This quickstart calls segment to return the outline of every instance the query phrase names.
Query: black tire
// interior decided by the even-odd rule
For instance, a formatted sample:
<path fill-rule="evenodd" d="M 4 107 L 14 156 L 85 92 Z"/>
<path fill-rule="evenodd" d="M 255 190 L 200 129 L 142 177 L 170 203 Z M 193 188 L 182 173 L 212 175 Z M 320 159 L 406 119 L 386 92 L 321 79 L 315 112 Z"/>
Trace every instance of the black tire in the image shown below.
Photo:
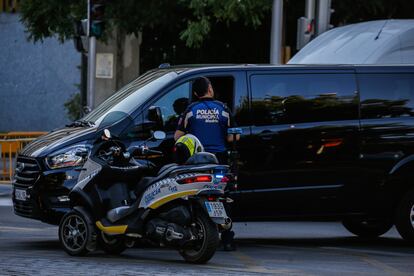
<path fill-rule="evenodd" d="M 100 232 L 97 236 L 98 243 L 99 245 L 105 253 L 113 255 L 118 255 L 122 253 L 127 247 L 125 241 L 125 237 L 121 236 L 110 236 L 100 231 Z"/>
<path fill-rule="evenodd" d="M 345 228 L 350 232 L 360 237 L 365 238 L 376 238 L 384 234 L 390 230 L 393 225 L 392 222 L 384 220 L 379 220 L 357 219 L 345 219 L 342 223 Z"/>
<path fill-rule="evenodd" d="M 412 190 L 404 196 L 400 202 L 395 215 L 395 224 L 397 229 L 399 233 L 403 239 L 410 242 L 410 243 L 414 243 L 414 190 Z"/>
<path fill-rule="evenodd" d="M 74 256 L 83 256 L 91 251 L 88 247 L 93 239 L 94 231 L 94 227 L 86 213 L 83 213 L 77 210 L 72 210 L 64 215 L 60 222 L 59 229 L 59 241 L 63 248 L 69 255 Z"/>
<path fill-rule="evenodd" d="M 213 256 L 219 244 L 219 236 L 217 227 L 215 223 L 204 213 L 200 212 L 195 219 L 196 228 L 201 235 L 199 241 L 196 245 L 196 248 L 187 248 L 180 251 L 181 256 L 185 259 L 185 261 L 190 263 L 197 264 L 203 264 L 209 261 Z"/>

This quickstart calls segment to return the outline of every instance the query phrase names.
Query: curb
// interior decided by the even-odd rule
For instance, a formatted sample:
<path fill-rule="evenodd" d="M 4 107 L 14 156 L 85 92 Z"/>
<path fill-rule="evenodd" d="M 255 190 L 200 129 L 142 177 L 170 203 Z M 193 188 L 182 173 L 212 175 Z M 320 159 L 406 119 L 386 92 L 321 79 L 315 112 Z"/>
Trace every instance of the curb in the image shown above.
<path fill-rule="evenodd" d="M 12 195 L 12 194 L 11 190 L 10 192 L 4 192 L 0 193 L 0 197 L 8 197 Z"/>
<path fill-rule="evenodd" d="M 12 192 L 12 185 L 4 184 L 6 185 L 0 184 L 0 197 L 7 197 L 11 196 Z"/>

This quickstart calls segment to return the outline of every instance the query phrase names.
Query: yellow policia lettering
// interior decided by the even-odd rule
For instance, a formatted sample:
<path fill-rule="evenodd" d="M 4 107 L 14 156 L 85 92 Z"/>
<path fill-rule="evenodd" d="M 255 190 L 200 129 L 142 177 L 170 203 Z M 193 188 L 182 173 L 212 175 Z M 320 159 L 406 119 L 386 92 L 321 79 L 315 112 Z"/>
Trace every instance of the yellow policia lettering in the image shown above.
<path fill-rule="evenodd" d="M 175 199 L 180 198 L 184 196 L 193 195 L 197 193 L 198 191 L 199 190 L 196 189 L 192 190 L 184 191 L 172 194 L 162 198 L 155 202 L 150 205 L 149 208 L 154 209 L 155 209 L 161 206 L 166 203 Z"/>
<path fill-rule="evenodd" d="M 105 233 L 110 234 L 124 234 L 128 226 L 126 225 L 113 226 L 109 226 L 105 227 L 99 220 L 98 222 L 97 220 L 96 225 L 99 229 Z"/>

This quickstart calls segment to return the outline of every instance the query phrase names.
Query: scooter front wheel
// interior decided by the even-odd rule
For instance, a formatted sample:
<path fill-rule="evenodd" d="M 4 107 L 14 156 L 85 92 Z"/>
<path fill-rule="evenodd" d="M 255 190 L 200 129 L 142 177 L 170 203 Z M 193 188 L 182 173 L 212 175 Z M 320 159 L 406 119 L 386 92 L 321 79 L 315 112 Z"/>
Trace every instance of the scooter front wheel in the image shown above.
<path fill-rule="evenodd" d="M 70 210 L 62 219 L 59 226 L 59 239 L 61 244 L 63 248 L 69 255 L 74 256 L 82 256 L 92 251 L 88 249 L 88 243 L 90 243 L 93 231 L 93 227 L 86 216 L 86 215 L 76 210 Z"/>
<path fill-rule="evenodd" d="M 181 256 L 189 263 L 200 264 L 206 263 L 208 261 L 212 258 L 217 248 L 219 243 L 219 239 L 218 230 L 216 224 L 204 213 L 199 213 L 195 219 L 194 225 L 192 231 L 196 238 L 195 242 L 191 248 L 187 248 L 180 251 Z"/>

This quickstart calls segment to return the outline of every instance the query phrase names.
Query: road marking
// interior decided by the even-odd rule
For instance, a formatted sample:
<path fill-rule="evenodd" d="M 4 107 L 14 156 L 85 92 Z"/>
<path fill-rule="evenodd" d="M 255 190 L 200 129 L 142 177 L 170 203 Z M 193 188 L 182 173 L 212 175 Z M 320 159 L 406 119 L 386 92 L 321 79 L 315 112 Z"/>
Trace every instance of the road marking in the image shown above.
<path fill-rule="evenodd" d="M 374 254 L 380 254 L 384 255 L 384 252 L 387 256 L 386 252 L 381 251 L 369 250 L 362 250 L 345 248 L 331 247 L 321 247 L 321 248 L 340 252 L 341 251 L 345 253 L 349 253 L 351 255 L 362 258 L 361 259 L 361 260 L 382 271 L 389 273 L 391 275 L 401 276 L 402 275 L 412 275 L 412 273 L 405 273 L 383 262 L 377 260 L 366 254 L 373 254 L 373 252 L 375 252 Z M 407 254 L 404 256 L 414 256 L 411 254 Z"/>
<path fill-rule="evenodd" d="M 382 262 L 376 260 L 368 257 L 363 257 L 362 260 L 376 268 L 377 268 L 385 272 L 389 273 L 394 276 L 411 275 L 413 274 L 411 273 L 406 273 L 402 272 L 399 270 Z"/>
<path fill-rule="evenodd" d="M 13 204 L 12 205 L 12 200 L 9 198 L 0 198 L 0 206 L 12 206 Z"/>
<path fill-rule="evenodd" d="M 248 269 L 252 269 L 257 270 L 260 272 L 265 272 L 267 269 L 260 266 L 256 261 L 256 260 L 245 254 L 240 251 L 234 251 L 230 253 L 241 261 Z"/>
<path fill-rule="evenodd" d="M 217 269 L 225 269 L 231 271 L 242 271 L 258 273 L 278 274 L 285 275 L 311 275 L 301 271 L 297 270 L 285 269 L 269 269 L 265 267 L 259 265 L 255 259 L 243 253 L 239 250 L 237 251 L 232 251 L 231 254 L 237 258 L 240 262 L 246 266 L 246 269 L 241 270 L 241 269 L 236 268 L 232 269 L 228 267 L 224 268 L 225 267 L 217 267 Z"/>

